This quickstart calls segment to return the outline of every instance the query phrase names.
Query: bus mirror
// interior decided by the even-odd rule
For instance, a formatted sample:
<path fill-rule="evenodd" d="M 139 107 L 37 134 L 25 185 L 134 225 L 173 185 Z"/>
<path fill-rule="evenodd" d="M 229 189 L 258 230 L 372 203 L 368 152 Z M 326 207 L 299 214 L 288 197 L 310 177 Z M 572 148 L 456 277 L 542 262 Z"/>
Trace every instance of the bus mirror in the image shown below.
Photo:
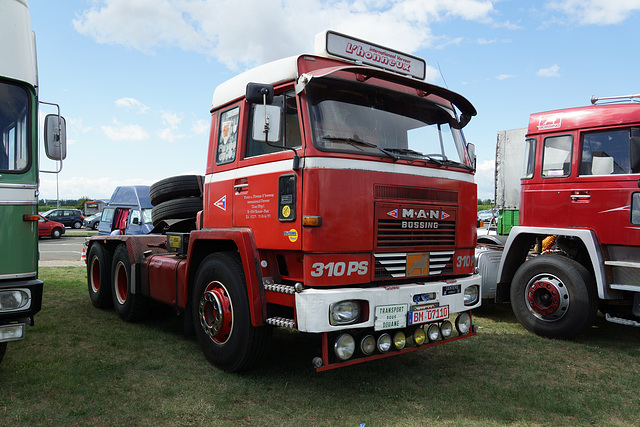
<path fill-rule="evenodd" d="M 252 133 L 252 137 L 254 141 L 273 143 L 280 141 L 280 132 L 281 128 L 280 123 L 282 112 L 280 106 L 264 105 L 255 105 L 253 113 Z"/>
<path fill-rule="evenodd" d="M 271 104 L 273 100 L 274 92 L 273 86 L 268 84 L 252 83 L 248 83 L 246 87 L 246 101 L 250 103 L 257 104 Z"/>
<path fill-rule="evenodd" d="M 54 114 L 50 114 L 45 117 L 44 132 L 44 137 L 45 151 L 48 158 L 58 161 L 66 159 L 66 122 L 64 117 Z"/>

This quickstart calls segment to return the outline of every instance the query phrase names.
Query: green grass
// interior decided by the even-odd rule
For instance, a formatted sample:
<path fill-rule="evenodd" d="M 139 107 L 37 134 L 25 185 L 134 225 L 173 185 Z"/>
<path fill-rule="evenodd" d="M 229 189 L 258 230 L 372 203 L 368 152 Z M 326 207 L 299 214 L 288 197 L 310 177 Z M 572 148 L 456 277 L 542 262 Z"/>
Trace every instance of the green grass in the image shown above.
<path fill-rule="evenodd" d="M 206 362 L 194 338 L 182 335 L 182 318 L 162 311 L 143 323 L 131 324 L 120 321 L 113 311 L 92 308 L 87 293 L 83 267 L 54 267 L 40 269 L 45 284 L 43 311 L 36 316 L 36 326 L 28 328 L 26 340 L 9 344 L 4 361 L 0 366 L 0 426 L 60 425 L 102 426 L 107 425 L 145 426 L 214 425 L 344 425 L 348 426 L 413 425 L 640 425 L 640 330 L 606 323 L 600 316 L 592 329 L 574 341 L 549 341 L 526 332 L 515 320 L 508 305 L 486 305 L 474 314 L 480 331 L 475 337 L 391 358 L 320 373 L 313 371 L 310 360 L 318 354 L 314 343 L 301 334 L 276 330 L 268 357 L 255 371 L 239 374 L 223 373 Z"/>

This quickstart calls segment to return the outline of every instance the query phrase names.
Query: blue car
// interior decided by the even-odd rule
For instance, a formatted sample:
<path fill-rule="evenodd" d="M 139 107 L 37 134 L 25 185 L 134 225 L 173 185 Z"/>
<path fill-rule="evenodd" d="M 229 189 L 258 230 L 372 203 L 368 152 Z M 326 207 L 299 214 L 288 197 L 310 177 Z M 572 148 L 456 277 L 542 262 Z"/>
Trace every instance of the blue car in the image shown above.
<path fill-rule="evenodd" d="M 129 235 L 148 234 L 152 231 L 153 227 L 151 216 L 152 206 L 149 196 L 149 186 L 121 186 L 116 188 L 108 204 L 103 210 L 101 219 L 98 228 L 98 235 L 124 234 Z"/>

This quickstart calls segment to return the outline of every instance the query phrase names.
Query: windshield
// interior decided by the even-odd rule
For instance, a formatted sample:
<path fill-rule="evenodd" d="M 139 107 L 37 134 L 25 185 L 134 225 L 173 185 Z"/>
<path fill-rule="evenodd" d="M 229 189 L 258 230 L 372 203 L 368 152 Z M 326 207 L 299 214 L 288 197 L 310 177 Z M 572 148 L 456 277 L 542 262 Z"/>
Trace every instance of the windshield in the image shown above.
<path fill-rule="evenodd" d="M 3 82 L 0 82 L 0 172 L 19 172 L 26 169 L 29 163 L 28 129 L 27 122 L 29 99 L 27 92 L 20 87 Z"/>
<path fill-rule="evenodd" d="M 455 163 L 469 166 L 461 132 L 452 128 L 450 124 L 456 121 L 452 110 L 419 97 L 361 83 L 326 78 L 313 80 L 306 88 L 313 131 L 314 143 L 318 149 L 329 151 L 340 151 L 379 156 L 412 159 L 425 159 L 441 164 L 450 164 Z"/>

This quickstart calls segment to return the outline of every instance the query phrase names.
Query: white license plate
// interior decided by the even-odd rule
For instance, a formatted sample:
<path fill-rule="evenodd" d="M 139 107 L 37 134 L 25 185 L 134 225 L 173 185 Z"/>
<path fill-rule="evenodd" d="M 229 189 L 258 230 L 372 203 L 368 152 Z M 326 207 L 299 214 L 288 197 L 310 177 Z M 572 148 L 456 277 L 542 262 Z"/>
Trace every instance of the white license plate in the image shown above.
<path fill-rule="evenodd" d="M 381 330 L 402 328 L 406 327 L 407 320 L 408 304 L 393 304 L 395 305 L 376 306 L 375 311 L 375 318 L 374 329 L 377 331 Z"/>
<path fill-rule="evenodd" d="M 449 306 L 445 305 L 416 311 L 409 312 L 408 320 L 408 324 L 411 325 L 421 324 L 445 319 L 449 318 Z"/>

